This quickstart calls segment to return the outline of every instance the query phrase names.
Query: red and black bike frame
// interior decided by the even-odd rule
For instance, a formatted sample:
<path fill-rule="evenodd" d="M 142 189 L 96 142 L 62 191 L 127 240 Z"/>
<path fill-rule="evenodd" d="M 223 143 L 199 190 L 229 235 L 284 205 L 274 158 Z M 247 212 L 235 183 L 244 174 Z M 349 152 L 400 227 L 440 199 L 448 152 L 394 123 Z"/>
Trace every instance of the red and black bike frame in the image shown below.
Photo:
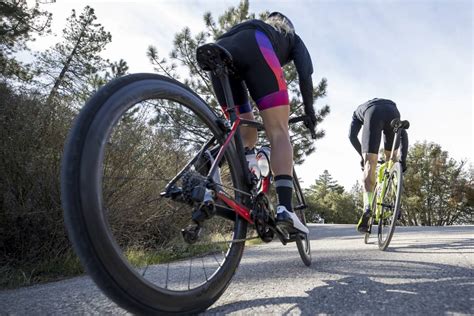
<path fill-rule="evenodd" d="M 251 214 L 250 203 L 246 206 L 230 197 L 217 187 L 219 185 L 213 185 L 214 176 L 217 171 L 226 151 L 234 139 L 235 146 L 240 164 L 244 174 L 245 184 L 248 189 L 246 193 L 240 190 L 234 189 L 237 194 L 246 195 L 250 199 L 245 199 L 250 202 L 259 194 L 267 194 L 270 186 L 270 175 L 261 179 L 259 191 L 254 195 L 248 193 L 253 190 L 254 184 L 252 181 L 252 175 L 248 168 L 245 156 L 243 144 L 240 133 L 240 126 L 243 125 L 255 128 L 260 131 L 265 129 L 262 123 L 254 121 L 241 119 L 237 114 L 227 74 L 223 73 L 219 77 L 222 84 L 227 105 L 225 111 L 231 125 L 226 138 L 219 150 L 211 166 L 207 176 L 208 187 L 213 188 L 216 198 L 226 204 L 232 211 L 227 208 L 216 206 L 218 214 L 228 219 L 235 220 L 235 213 L 253 225 L 253 220 Z M 166 188 L 167 193 L 185 172 L 189 170 L 190 166 L 200 158 L 203 154 L 217 139 L 213 136 L 201 149 L 197 155 L 187 163 L 185 167 L 169 182 Z M 290 119 L 289 124 L 307 120 L 307 116 L 301 116 Z M 302 198 L 301 190 L 298 183 L 297 192 Z"/>

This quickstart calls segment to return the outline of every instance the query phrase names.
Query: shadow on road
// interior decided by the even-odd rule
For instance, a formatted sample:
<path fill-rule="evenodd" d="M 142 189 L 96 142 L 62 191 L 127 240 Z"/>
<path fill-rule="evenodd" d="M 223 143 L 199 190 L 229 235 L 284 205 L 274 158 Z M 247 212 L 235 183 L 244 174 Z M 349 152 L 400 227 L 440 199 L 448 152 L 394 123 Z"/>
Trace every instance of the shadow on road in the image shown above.
<path fill-rule="evenodd" d="M 296 297 L 288 296 L 250 300 L 236 302 L 210 309 L 207 313 L 226 313 L 244 311 L 248 309 L 269 305 L 279 306 L 279 313 L 286 314 L 300 312 L 304 315 L 312 315 L 320 313 L 335 314 L 375 314 L 380 313 L 387 314 L 416 314 L 437 315 L 449 313 L 474 313 L 474 295 L 473 291 L 474 281 L 474 270 L 462 267 L 425 262 L 384 260 L 357 260 L 343 262 L 334 260 L 322 262 L 320 266 L 316 263 L 313 271 L 342 277 L 338 279 L 323 279 L 324 285 L 318 286 L 306 292 L 308 297 Z M 282 306 L 291 304 L 289 308 Z"/>
<path fill-rule="evenodd" d="M 453 240 L 448 242 L 444 242 L 434 243 L 432 241 L 428 243 L 415 242 L 415 243 L 408 245 L 399 246 L 395 245 L 391 245 L 386 251 L 390 252 L 409 253 L 440 253 L 447 254 L 445 253 L 460 254 L 468 254 L 466 253 L 474 254 L 474 238 L 465 238 L 467 239 Z"/>

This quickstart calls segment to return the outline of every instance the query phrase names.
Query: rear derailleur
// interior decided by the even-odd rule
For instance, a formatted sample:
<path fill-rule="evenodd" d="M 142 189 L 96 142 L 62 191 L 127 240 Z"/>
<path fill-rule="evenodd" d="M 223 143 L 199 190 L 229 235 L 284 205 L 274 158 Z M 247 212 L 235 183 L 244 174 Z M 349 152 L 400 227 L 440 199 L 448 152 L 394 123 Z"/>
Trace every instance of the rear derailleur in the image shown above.
<path fill-rule="evenodd" d="M 212 190 L 213 184 L 207 178 L 196 172 L 190 171 L 182 177 L 182 195 L 184 202 L 185 202 L 193 206 L 192 217 L 192 223 L 180 231 L 186 243 L 193 244 L 198 241 L 202 228 L 204 222 L 213 217 L 216 213 L 216 209 L 214 201 L 214 190 Z"/>

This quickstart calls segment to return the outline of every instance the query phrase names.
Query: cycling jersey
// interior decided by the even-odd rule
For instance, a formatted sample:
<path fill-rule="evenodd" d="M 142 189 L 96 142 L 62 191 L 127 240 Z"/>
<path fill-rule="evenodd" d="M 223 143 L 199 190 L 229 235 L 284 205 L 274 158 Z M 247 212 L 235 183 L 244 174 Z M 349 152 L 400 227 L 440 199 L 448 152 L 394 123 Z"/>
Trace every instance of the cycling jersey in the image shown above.
<path fill-rule="evenodd" d="M 384 148 L 388 151 L 392 149 L 394 135 L 393 128 L 390 124 L 393 119 L 400 118 L 400 114 L 394 102 L 386 99 L 375 98 L 359 105 L 353 113 L 349 136 L 351 143 L 358 153 L 362 156 L 362 153 L 369 153 L 378 154 L 382 131 L 384 135 Z M 400 136 L 401 146 L 401 160 L 405 162 L 408 150 L 408 137 L 407 132 L 403 129 Z M 358 140 L 357 136 L 363 125 L 362 140 L 362 145 Z M 397 143 L 395 149 L 399 147 L 400 143 Z"/>
<path fill-rule="evenodd" d="M 283 34 L 261 20 L 250 20 L 237 25 L 217 39 L 217 43 L 225 48 L 232 54 L 234 63 L 239 73 L 239 78 L 229 78 L 235 102 L 241 113 L 251 112 L 245 87 L 246 87 L 260 110 L 289 104 L 288 94 L 285 80 L 281 67 L 293 60 L 299 77 L 300 89 L 305 107 L 312 110 L 313 98 L 313 85 L 311 77 L 313 70 L 311 58 L 301 38 L 295 34 Z M 217 77 L 212 77 L 213 84 L 219 103 L 225 108 L 225 100 L 222 88 Z"/>

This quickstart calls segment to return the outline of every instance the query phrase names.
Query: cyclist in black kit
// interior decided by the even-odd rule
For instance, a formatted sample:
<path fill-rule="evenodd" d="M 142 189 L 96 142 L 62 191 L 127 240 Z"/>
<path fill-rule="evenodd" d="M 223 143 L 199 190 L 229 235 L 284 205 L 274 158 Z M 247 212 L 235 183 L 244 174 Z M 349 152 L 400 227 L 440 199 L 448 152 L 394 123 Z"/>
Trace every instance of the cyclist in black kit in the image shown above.
<path fill-rule="evenodd" d="M 393 119 L 400 118 L 400 114 L 394 102 L 390 100 L 375 98 L 364 103 L 357 107 L 353 114 L 350 129 L 349 137 L 352 144 L 361 157 L 361 166 L 364 172 L 364 207 L 362 216 L 357 226 L 358 231 L 362 233 L 367 232 L 370 215 L 370 206 L 374 196 L 376 169 L 378 158 L 378 153 L 381 140 L 381 134 L 384 133 L 384 140 L 385 158 L 387 162 L 390 157 L 390 153 L 395 135 L 390 124 Z M 400 157 L 403 172 L 407 170 L 406 159 L 408 151 L 408 136 L 406 130 L 402 129 L 400 137 L 401 148 Z M 362 140 L 362 145 L 359 141 L 358 134 L 363 125 Z M 400 144 L 396 144 L 396 150 Z"/>
<path fill-rule="evenodd" d="M 313 104 L 313 85 L 311 75 L 313 71 L 312 62 L 308 51 L 300 37 L 295 33 L 293 25 L 287 17 L 278 12 L 272 12 L 265 21 L 259 20 L 250 20 L 236 25 L 218 39 L 217 43 L 230 52 L 238 72 L 238 76 L 230 77 L 230 85 L 237 109 L 241 118 L 250 120 L 254 119 L 247 92 L 247 90 L 259 109 L 272 150 L 271 165 L 275 178 L 275 185 L 278 197 L 277 216 L 277 224 L 287 229 L 295 228 L 308 234 L 307 229 L 293 212 L 291 203 L 293 186 L 292 184 L 293 152 L 288 129 L 289 109 L 289 97 L 282 67 L 291 61 L 295 64 L 299 79 L 300 88 L 306 112 L 314 125 L 316 120 Z M 255 147 L 257 140 L 257 132 L 254 128 L 242 127 L 241 132 L 249 165 L 255 164 Z M 226 106 L 223 89 L 218 78 L 213 75 L 212 82 L 218 100 L 225 113 Z"/>

